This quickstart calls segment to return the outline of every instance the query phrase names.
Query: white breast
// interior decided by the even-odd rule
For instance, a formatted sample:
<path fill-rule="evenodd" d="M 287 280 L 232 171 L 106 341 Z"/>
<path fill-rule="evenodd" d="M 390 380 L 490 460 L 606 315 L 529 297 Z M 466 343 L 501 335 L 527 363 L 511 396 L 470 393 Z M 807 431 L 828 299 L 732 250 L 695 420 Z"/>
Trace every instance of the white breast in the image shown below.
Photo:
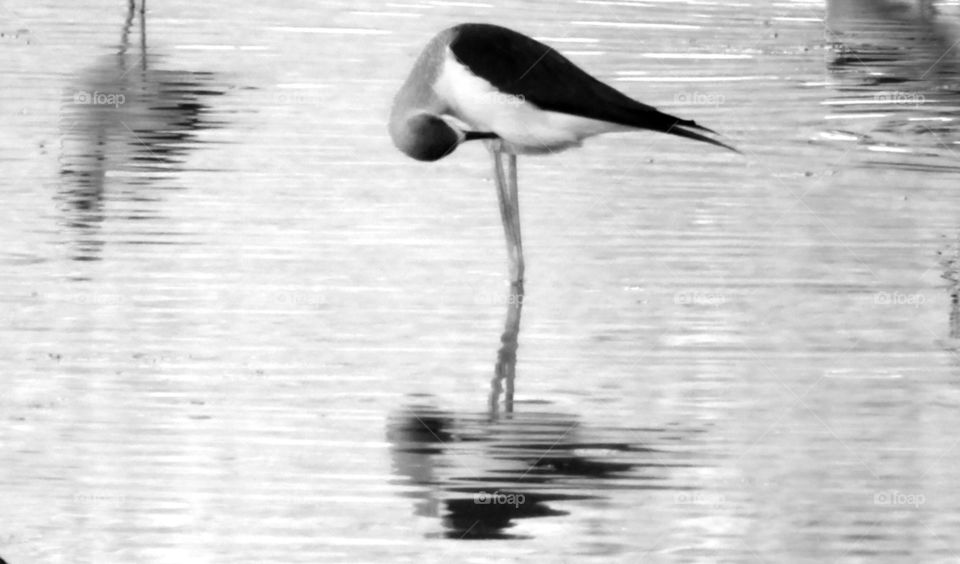
<path fill-rule="evenodd" d="M 448 47 L 444 65 L 434 85 L 436 93 L 450 108 L 452 117 L 462 121 L 474 131 L 493 131 L 506 142 L 508 151 L 515 153 L 542 153 L 556 151 L 579 145 L 583 139 L 597 134 L 632 129 L 625 126 L 563 113 L 542 110 L 522 97 L 504 93 L 498 90 L 489 82 L 474 74 L 456 59 Z"/>

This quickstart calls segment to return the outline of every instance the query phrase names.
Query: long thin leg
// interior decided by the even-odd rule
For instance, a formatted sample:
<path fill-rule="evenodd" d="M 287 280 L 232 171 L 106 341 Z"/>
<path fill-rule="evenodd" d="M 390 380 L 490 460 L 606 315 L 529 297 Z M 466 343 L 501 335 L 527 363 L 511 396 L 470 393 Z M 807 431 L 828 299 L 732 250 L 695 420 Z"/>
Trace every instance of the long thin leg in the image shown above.
<path fill-rule="evenodd" d="M 507 166 L 505 171 L 503 160 L 503 153 L 497 145 L 491 145 L 490 149 L 493 156 L 494 170 L 502 221 L 506 238 L 507 251 L 510 264 L 510 274 L 512 283 L 521 283 L 524 275 L 524 265 L 520 224 L 517 179 L 516 156 L 512 154 L 507 154 Z"/>
<path fill-rule="evenodd" d="M 518 341 L 520 322 L 524 293 L 522 283 L 513 283 L 511 285 L 504 331 L 501 336 L 501 345 L 498 351 L 495 366 L 495 374 L 491 382 L 491 392 L 489 398 L 489 417 L 493 421 L 498 419 L 500 411 L 500 395 L 504 394 L 504 413 L 513 413 L 514 389 L 516 372 Z"/>
<path fill-rule="evenodd" d="M 518 183 L 518 179 L 517 158 L 515 154 L 509 153 L 507 160 L 507 178 L 510 189 L 512 208 L 514 212 L 513 219 L 515 223 L 515 229 L 516 243 L 519 253 L 521 280 L 523 272 L 523 264 L 522 241 L 519 208 Z"/>
<path fill-rule="evenodd" d="M 140 42 L 141 52 L 141 68 L 146 71 L 147 65 L 147 47 L 145 15 L 145 4 L 146 0 L 141 0 L 139 15 L 141 32 Z"/>

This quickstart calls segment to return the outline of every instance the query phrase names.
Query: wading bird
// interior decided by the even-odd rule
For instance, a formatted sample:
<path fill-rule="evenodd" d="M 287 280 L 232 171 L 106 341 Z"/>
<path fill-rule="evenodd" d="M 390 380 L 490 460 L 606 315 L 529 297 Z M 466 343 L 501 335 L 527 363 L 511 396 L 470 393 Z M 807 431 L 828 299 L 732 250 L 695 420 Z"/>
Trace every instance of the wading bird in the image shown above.
<path fill-rule="evenodd" d="M 442 31 L 428 43 L 394 100 L 388 129 L 395 145 L 408 156 L 421 161 L 435 161 L 452 153 L 462 142 L 485 139 L 492 156 L 501 215 L 507 242 L 511 282 L 522 283 L 524 269 L 518 204 L 516 154 L 542 154 L 579 146 L 585 138 L 607 132 L 647 129 L 705 142 L 736 151 L 732 147 L 704 135 L 717 133 L 690 120 L 674 117 L 633 99 L 594 78 L 552 48 L 525 35 L 503 27 L 488 24 L 466 23 Z"/>

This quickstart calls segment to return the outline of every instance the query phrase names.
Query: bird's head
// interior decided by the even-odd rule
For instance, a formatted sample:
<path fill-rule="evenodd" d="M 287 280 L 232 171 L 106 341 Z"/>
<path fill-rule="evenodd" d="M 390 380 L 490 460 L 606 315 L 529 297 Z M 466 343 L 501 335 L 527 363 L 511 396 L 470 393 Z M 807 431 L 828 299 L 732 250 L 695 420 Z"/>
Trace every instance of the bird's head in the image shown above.
<path fill-rule="evenodd" d="M 455 129 L 439 116 L 429 113 L 421 112 L 412 115 L 403 121 L 391 121 L 390 133 L 396 147 L 409 156 L 419 161 L 436 161 L 452 153 L 467 137 L 464 133 Z"/>

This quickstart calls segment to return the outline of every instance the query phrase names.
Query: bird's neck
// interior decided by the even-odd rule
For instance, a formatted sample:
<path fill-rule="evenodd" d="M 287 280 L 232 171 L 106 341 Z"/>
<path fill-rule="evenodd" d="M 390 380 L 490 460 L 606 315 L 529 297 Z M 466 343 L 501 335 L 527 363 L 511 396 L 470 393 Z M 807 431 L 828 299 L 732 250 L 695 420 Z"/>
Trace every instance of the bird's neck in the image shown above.
<path fill-rule="evenodd" d="M 391 125 L 404 123 L 413 115 L 424 112 L 440 115 L 448 111 L 446 105 L 440 98 L 433 87 L 443 70 L 446 54 L 446 50 L 451 38 L 446 34 L 440 34 L 430 41 L 418 58 L 405 82 L 395 97 L 391 113 Z"/>

